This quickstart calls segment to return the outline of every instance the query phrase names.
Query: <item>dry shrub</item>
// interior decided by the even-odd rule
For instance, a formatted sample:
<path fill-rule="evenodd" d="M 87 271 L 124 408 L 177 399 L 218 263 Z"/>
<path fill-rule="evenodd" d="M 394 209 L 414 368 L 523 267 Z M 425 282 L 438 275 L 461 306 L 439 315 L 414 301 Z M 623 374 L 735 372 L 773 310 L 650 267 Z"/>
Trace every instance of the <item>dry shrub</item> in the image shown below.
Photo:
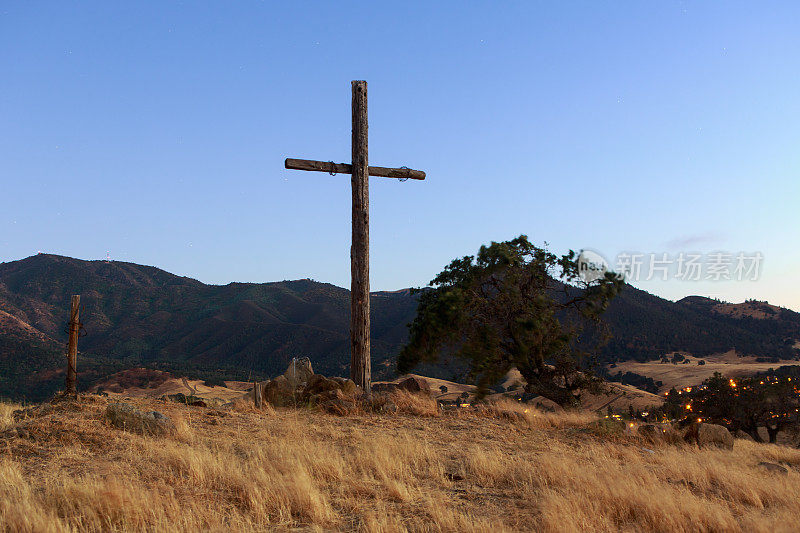
<path fill-rule="evenodd" d="M 231 401 L 230 406 L 230 411 L 238 413 L 243 413 L 267 415 L 273 415 L 275 412 L 275 408 L 269 403 L 265 401 L 263 402 L 261 408 L 256 408 L 253 400 L 252 391 L 246 395 Z"/>
<path fill-rule="evenodd" d="M 393 391 L 390 395 L 390 399 L 397 407 L 398 412 L 415 416 L 426 417 L 434 417 L 440 414 L 438 405 L 435 399 L 428 394 L 415 392 L 411 392 L 400 389 Z"/>
<path fill-rule="evenodd" d="M 193 443 L 195 440 L 195 434 L 189 421 L 191 417 L 191 413 L 173 412 L 170 417 L 175 427 L 175 432 L 173 436 L 176 440 L 186 443 Z"/>
<path fill-rule="evenodd" d="M 9 427 L 14 424 L 13 413 L 16 410 L 21 409 L 20 405 L 12 403 L 0 402 L 0 431 L 3 431 Z"/>
<path fill-rule="evenodd" d="M 236 412 L 245 413 L 254 413 L 258 411 L 255 407 L 252 392 L 251 392 L 246 395 L 239 398 L 234 399 L 231 403 L 231 410 Z M 264 405 L 271 407 L 268 403 L 264 402 L 263 406 Z"/>

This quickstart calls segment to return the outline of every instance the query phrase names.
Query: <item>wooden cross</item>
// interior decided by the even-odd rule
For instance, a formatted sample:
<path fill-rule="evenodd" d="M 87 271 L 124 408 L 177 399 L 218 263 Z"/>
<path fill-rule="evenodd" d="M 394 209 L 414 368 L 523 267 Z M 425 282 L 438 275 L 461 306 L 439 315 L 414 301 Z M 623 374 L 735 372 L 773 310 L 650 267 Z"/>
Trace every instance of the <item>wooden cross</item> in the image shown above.
<path fill-rule="evenodd" d="M 425 180 L 425 172 L 404 168 L 371 167 L 368 163 L 367 82 L 358 80 L 351 82 L 352 94 L 352 160 L 350 165 L 330 162 L 286 158 L 284 168 L 311 171 L 326 171 L 332 174 L 338 173 L 351 174 L 352 198 L 351 290 L 351 378 L 367 395 L 371 394 L 370 323 L 369 250 L 369 208 L 368 175 L 402 179 Z"/>

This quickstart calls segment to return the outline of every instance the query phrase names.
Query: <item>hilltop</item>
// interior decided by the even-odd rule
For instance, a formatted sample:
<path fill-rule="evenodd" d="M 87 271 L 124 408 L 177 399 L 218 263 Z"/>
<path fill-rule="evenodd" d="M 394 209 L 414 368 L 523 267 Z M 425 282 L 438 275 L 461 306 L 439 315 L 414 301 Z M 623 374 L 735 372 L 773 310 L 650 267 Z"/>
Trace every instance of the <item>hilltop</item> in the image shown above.
<path fill-rule="evenodd" d="M 22 260 L 0 264 L 0 397 L 44 399 L 62 385 L 64 329 L 71 294 L 81 294 L 86 337 L 80 339 L 79 383 L 85 388 L 115 372 L 140 365 L 195 379 L 240 380 L 260 379 L 281 373 L 293 356 L 309 356 L 318 371 L 331 375 L 349 374 L 349 290 L 308 279 L 267 283 L 232 283 L 225 285 L 209 285 L 153 267 L 117 261 L 88 261 L 41 253 Z M 700 358 L 735 350 L 737 356 L 753 356 L 773 364 L 795 359 L 800 338 L 800 313 L 756 302 L 734 305 L 694 296 L 674 303 L 628 286 L 609 308 L 605 316 L 613 337 L 598 355 L 600 362 L 614 363 L 658 361 L 663 355 L 678 351 Z M 417 299 L 408 289 L 397 291 L 379 291 L 372 294 L 372 354 L 374 379 L 395 378 L 394 364 L 397 353 L 408 337 L 406 325 L 414 318 Z M 441 364 L 419 367 L 420 374 L 463 382 L 463 366 L 445 359 Z M 628 376 L 628 383 L 654 392 L 659 388 L 646 380 Z"/>
<path fill-rule="evenodd" d="M 0 522 L 13 531 L 188 531 L 223 530 L 494 531 L 729 531 L 778 532 L 794 530 L 800 509 L 800 450 L 737 439 L 733 450 L 648 442 L 627 430 L 604 428 L 588 413 L 549 414 L 528 406 L 501 404 L 490 410 L 441 412 L 429 408 L 416 415 L 407 409 L 432 400 L 406 397 L 398 414 L 354 414 L 340 418 L 312 409 L 253 409 L 249 402 L 222 411 L 146 399 L 127 400 L 142 411 L 158 410 L 175 422 L 175 433 L 163 437 L 145 436 L 111 427 L 103 415 L 112 399 L 87 394 L 78 401 L 36 406 L 12 417 L 13 405 L 0 405 Z"/>

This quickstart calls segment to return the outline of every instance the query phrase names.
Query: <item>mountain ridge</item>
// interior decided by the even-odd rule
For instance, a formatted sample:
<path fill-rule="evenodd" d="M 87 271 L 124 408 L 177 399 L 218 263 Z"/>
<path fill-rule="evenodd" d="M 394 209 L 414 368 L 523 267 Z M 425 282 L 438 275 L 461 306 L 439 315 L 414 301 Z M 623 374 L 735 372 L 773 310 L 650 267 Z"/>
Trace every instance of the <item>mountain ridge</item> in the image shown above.
<path fill-rule="evenodd" d="M 307 279 L 263 283 L 233 282 L 223 285 L 210 285 L 189 277 L 172 274 L 156 267 L 116 261 L 88 261 L 51 254 L 42 254 L 0 265 L 0 396 L 31 398 L 52 393 L 60 384 L 59 370 L 63 365 L 63 340 L 71 294 L 81 294 L 86 336 L 79 340 L 81 383 L 138 364 L 160 369 L 238 379 L 268 377 L 282 371 L 293 356 L 309 356 L 321 373 L 345 375 L 349 372 L 349 289 Z M 673 303 L 628 285 L 610 306 L 605 316 L 614 337 L 598 354 L 601 361 L 654 360 L 671 351 L 684 351 L 701 356 L 735 349 L 742 354 L 778 359 L 795 358 L 799 352 L 792 345 L 800 339 L 800 314 L 781 308 L 773 321 L 716 312 L 703 297 L 692 297 Z M 395 357 L 407 338 L 407 325 L 416 315 L 416 298 L 409 289 L 373 292 L 371 315 L 373 372 L 377 380 L 393 377 Z M 419 369 L 421 373 L 453 380 L 464 370 L 457 361 L 445 360 L 440 364 Z M 50 376 L 42 382 L 30 376 Z"/>

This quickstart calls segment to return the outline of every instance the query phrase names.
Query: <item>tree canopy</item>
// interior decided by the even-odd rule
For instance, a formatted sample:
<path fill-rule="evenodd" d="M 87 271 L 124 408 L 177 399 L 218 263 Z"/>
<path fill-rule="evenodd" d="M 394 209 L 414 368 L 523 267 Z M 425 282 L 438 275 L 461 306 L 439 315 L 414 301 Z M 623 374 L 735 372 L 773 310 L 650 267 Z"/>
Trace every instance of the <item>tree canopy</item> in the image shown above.
<path fill-rule="evenodd" d="M 418 289 L 420 296 L 416 319 L 410 324 L 410 340 L 400 353 L 398 367 L 399 372 L 407 372 L 419 363 L 436 361 L 442 353 L 453 354 L 469 363 L 469 377 L 484 392 L 515 366 L 525 379 L 527 392 L 548 398 L 562 405 L 576 405 L 580 398 L 580 391 L 597 383 L 586 365 L 582 362 L 587 354 L 580 346 L 586 346 L 588 339 L 599 340 L 598 329 L 593 327 L 593 334 L 580 336 L 588 324 L 597 324 L 601 314 L 622 286 L 622 279 L 608 271 L 593 281 L 586 281 L 580 276 L 578 255 L 572 250 L 560 257 L 531 243 L 524 234 L 512 240 L 482 246 L 476 255 L 453 260 L 426 288 Z"/>

